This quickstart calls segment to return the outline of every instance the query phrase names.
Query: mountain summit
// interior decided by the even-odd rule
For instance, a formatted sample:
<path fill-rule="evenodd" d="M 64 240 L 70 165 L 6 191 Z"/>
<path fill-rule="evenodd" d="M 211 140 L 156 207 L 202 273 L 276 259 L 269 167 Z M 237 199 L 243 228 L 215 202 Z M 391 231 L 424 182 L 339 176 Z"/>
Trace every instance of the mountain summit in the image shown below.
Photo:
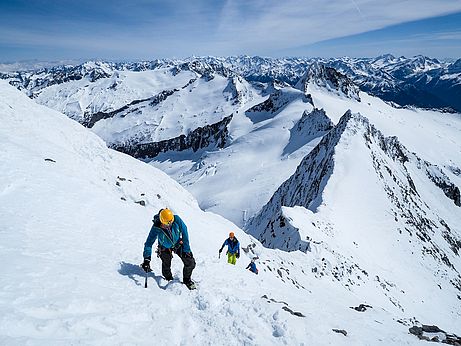
<path fill-rule="evenodd" d="M 320 63 L 314 62 L 300 79 L 294 87 L 302 91 L 306 94 L 309 94 L 309 84 L 313 84 L 319 87 L 335 92 L 339 95 L 348 97 L 360 101 L 359 90 L 349 78 L 332 68 Z"/>

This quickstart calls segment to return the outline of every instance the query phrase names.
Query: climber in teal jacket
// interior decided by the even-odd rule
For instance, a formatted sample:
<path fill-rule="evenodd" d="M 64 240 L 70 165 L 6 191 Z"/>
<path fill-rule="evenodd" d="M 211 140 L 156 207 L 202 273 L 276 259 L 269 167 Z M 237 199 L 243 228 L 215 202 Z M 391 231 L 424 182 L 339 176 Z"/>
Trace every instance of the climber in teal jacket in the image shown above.
<path fill-rule="evenodd" d="M 150 264 L 152 252 L 152 246 L 158 238 L 158 255 L 162 261 L 162 275 L 167 280 L 172 280 L 173 276 L 171 270 L 171 261 L 173 254 L 177 254 L 184 263 L 183 274 L 183 281 L 188 287 L 193 284 L 191 277 L 192 272 L 196 264 L 190 247 L 187 227 L 180 217 L 176 215 L 169 209 L 162 209 L 158 214 L 154 216 L 153 223 L 151 229 L 144 245 L 144 249 L 143 253 L 144 261 L 141 266 L 147 272 L 151 271 Z"/>

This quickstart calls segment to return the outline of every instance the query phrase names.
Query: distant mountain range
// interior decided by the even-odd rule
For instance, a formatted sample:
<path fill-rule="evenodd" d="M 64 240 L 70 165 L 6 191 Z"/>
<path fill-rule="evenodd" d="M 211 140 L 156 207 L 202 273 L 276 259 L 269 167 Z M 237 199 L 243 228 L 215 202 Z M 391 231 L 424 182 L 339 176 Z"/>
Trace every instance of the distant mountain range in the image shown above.
<path fill-rule="evenodd" d="M 217 58 L 209 57 L 182 59 L 167 59 L 133 63 L 91 62 L 0 75 L 36 102 L 61 112 L 91 129 L 112 148 L 138 158 L 150 160 L 194 193 L 203 209 L 218 212 L 241 226 L 259 211 L 283 182 L 291 176 L 305 155 L 309 153 L 331 127 L 330 120 L 335 124 L 348 109 L 375 114 L 387 113 L 392 114 L 402 107 L 397 104 L 437 108 L 436 117 L 441 115 L 440 108 L 446 111 L 459 109 L 461 82 L 460 61 L 450 62 L 422 57 L 407 58 L 385 55 L 375 58 L 350 58 L 330 59 L 238 57 Z M 363 90 L 390 103 L 385 107 L 376 101 L 364 101 Z M 214 191 L 223 180 L 234 186 L 235 197 L 229 198 L 229 189 Z M 461 164 L 444 161 L 443 165 L 457 172 Z M 317 88 L 333 99 L 316 98 Z M 408 119 L 414 112 L 410 109 L 402 109 Z M 240 197 L 249 193 L 255 197 L 245 200 Z M 247 159 L 254 154 L 257 165 Z M 420 119 L 411 117 L 414 121 L 414 127 Z M 247 162 L 243 170 L 241 162 Z"/>
<path fill-rule="evenodd" d="M 193 57 L 185 59 L 159 59 L 150 61 L 126 63 L 90 62 L 78 65 L 66 65 L 30 71 L 0 73 L 0 79 L 8 79 L 11 84 L 27 92 L 32 97 L 38 95 L 43 88 L 73 80 L 87 79 L 91 82 L 101 78 L 107 78 L 116 71 L 144 71 L 167 67 L 179 70 L 190 69 L 203 75 L 217 73 L 226 76 L 240 75 L 250 82 L 282 82 L 294 86 L 310 65 L 320 63 L 333 68 L 351 78 L 360 89 L 370 94 L 395 103 L 401 106 L 414 106 L 422 108 L 435 108 L 461 112 L 461 59 L 454 61 L 443 61 L 423 56 L 416 56 L 411 58 L 397 57 L 388 54 L 373 58 L 272 58 L 243 56 L 233 57 Z"/>

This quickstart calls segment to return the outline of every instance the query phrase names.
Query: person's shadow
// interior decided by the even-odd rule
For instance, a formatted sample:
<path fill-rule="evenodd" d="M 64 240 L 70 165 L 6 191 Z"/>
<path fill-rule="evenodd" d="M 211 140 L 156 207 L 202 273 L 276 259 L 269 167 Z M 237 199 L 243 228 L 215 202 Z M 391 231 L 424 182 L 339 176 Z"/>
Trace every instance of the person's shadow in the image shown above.
<path fill-rule="evenodd" d="M 126 276 L 135 282 L 136 285 L 140 286 L 144 286 L 144 282 L 146 274 L 142 268 L 138 265 L 129 263 L 122 261 L 120 264 L 120 268 L 118 271 L 121 275 Z M 154 278 L 158 286 L 162 288 L 161 285 L 162 275 L 155 275 L 154 272 L 149 272 L 146 276 Z"/>

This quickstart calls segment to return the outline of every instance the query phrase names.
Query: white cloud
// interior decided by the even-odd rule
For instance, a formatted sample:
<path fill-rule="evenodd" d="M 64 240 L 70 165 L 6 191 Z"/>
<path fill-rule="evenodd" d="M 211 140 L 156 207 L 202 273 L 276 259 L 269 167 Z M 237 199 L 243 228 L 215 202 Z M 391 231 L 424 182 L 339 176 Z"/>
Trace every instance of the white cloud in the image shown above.
<path fill-rule="evenodd" d="M 269 55 L 274 52 L 280 52 L 326 40 L 365 32 L 404 22 L 437 16 L 461 11 L 461 0 L 389 0 L 385 1 L 365 0 L 228 0 L 223 3 L 209 0 L 178 0 L 164 1 L 168 9 L 162 12 L 157 5 L 163 1 L 145 1 L 145 5 L 137 12 L 139 19 L 132 12 L 127 14 L 128 22 L 121 23 L 117 21 L 105 20 L 100 23 L 80 23 L 71 19 L 51 23 L 40 32 L 20 26 L 13 28 L 0 26 L 0 43 L 31 45 L 84 51 L 95 56 L 108 57 L 117 56 L 129 58 L 136 57 L 147 58 L 165 56 L 253 54 Z M 138 0 L 137 8 L 141 5 Z"/>
<path fill-rule="evenodd" d="M 380 1 L 360 0 L 336 0 L 332 1 L 316 0 L 257 1 L 258 6 L 252 8 L 252 18 L 244 23 L 240 20 L 245 15 L 243 1 L 237 0 L 228 0 L 226 6 L 226 10 L 222 12 L 219 37 L 230 44 L 251 49 L 274 46 L 280 49 L 310 44 L 329 39 L 361 33 L 382 28 L 391 25 L 461 11 L 461 0 L 409 0 L 405 1 L 397 0 Z M 240 41 L 234 41 L 234 37 L 238 37 Z"/>

